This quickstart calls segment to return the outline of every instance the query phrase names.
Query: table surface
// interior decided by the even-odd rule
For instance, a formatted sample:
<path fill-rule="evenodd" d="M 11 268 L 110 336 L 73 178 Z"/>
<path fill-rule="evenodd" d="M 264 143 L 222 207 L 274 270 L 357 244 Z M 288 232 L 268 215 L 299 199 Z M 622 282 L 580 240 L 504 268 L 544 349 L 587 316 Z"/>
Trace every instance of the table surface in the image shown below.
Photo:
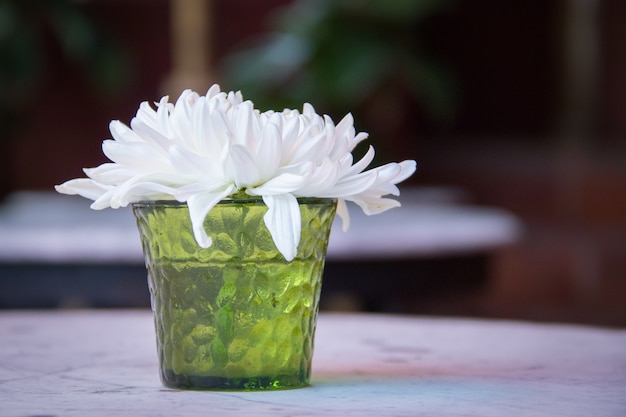
<path fill-rule="evenodd" d="M 626 416 L 626 330 L 522 322 L 358 314 L 320 314 L 315 349 L 312 386 L 300 389 L 269 392 L 202 392 L 170 390 L 162 387 L 158 378 L 156 352 L 151 312 L 140 310 L 68 310 L 33 312 L 0 311 L 0 416 L 199 416 L 370 416 L 515 416 L 585 416 Z"/>
<path fill-rule="evenodd" d="M 454 189 L 428 188 L 407 188 L 399 198 L 403 206 L 375 216 L 366 216 L 357 206 L 350 204 L 351 225 L 348 231 L 343 232 L 340 224 L 335 224 L 329 237 L 328 259 L 387 259 L 452 254 L 485 251 L 516 241 L 521 231 L 521 224 L 512 214 L 500 209 L 458 204 Z M 52 192 L 15 192 L 0 207 L 0 261 L 17 262 L 132 263 L 143 264 L 143 256 L 134 217 L 129 207 L 96 211 L 89 208 L 91 201 L 77 196 L 67 196 Z"/>

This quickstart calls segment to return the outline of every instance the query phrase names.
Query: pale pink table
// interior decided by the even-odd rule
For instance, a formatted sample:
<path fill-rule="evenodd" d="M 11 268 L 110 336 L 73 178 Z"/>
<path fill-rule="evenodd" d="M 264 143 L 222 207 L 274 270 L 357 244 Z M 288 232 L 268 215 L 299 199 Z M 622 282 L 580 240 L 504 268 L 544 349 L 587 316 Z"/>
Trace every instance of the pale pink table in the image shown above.
<path fill-rule="evenodd" d="M 162 387 L 158 378 L 151 311 L 76 310 L 72 311 L 0 312 L 0 417 L 40 416 L 88 417 L 93 416 L 326 416 L 458 416 L 599 417 L 626 417 L 626 330 L 523 322 L 354 314 L 349 315 L 321 314 L 317 333 L 312 387 L 274 392 L 195 392 L 170 390 Z"/>

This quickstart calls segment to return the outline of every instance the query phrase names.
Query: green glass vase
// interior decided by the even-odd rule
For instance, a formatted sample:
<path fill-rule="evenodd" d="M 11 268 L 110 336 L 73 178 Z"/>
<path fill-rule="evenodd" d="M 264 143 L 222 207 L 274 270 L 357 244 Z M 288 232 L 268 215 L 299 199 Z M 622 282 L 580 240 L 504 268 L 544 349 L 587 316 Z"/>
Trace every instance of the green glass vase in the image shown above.
<path fill-rule="evenodd" d="M 166 387 L 185 389 L 246 390 L 267 390 L 303 387 L 310 384 L 312 355 L 322 276 L 329 234 L 336 208 L 336 199 L 299 199 L 302 222 L 302 231 L 297 256 L 288 263 L 276 247 L 262 218 L 268 209 L 260 198 L 245 200 L 223 200 L 211 210 L 205 220 L 204 227 L 213 240 L 211 248 L 201 248 L 194 239 L 187 204 L 168 201 L 146 201 L 133 204 L 144 252 L 152 307 L 154 312 L 161 380 Z"/>

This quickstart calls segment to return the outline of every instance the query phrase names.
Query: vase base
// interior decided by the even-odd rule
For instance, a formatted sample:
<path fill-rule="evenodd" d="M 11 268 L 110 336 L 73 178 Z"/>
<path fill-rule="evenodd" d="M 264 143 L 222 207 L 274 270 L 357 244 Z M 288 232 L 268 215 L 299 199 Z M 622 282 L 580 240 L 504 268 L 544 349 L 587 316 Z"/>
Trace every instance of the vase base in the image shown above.
<path fill-rule="evenodd" d="M 177 374 L 170 370 L 165 370 L 162 374 L 162 382 L 167 387 L 176 389 L 193 390 L 253 391 L 276 390 L 294 389 L 306 387 L 310 385 L 309 378 L 304 373 L 292 375 L 283 375 L 268 377 L 262 376 L 233 378 L 210 376 L 194 376 Z"/>

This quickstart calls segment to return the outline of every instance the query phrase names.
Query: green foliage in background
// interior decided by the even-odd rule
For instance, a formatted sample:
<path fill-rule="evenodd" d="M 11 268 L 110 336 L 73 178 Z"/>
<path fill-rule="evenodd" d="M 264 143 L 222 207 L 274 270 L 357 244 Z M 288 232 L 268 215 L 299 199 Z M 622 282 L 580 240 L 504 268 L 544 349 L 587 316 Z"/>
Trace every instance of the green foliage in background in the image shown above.
<path fill-rule="evenodd" d="M 271 22 L 273 32 L 254 44 L 237 52 L 225 60 L 221 69 L 224 85 L 231 89 L 241 90 L 261 108 L 299 108 L 304 101 L 309 102 L 323 112 L 338 117 L 349 111 L 358 113 L 377 101 L 383 101 L 392 108 L 400 108 L 407 100 L 414 100 L 434 119 L 444 119 L 449 117 L 454 107 L 454 92 L 449 71 L 430 58 L 420 45 L 418 30 L 425 20 L 449 8 L 450 2 L 443 0 L 297 0 L 276 12 Z"/>
<path fill-rule="evenodd" d="M 99 92 L 110 93 L 121 87 L 128 74 L 129 66 L 122 51 L 115 42 L 105 34 L 94 20 L 86 12 L 80 2 L 65 0 L 0 0 L 0 110 L 4 118 L 15 117 L 15 113 L 35 99 L 35 94 L 40 87 L 49 68 L 50 55 L 57 50 L 66 61 L 78 68 L 88 84 Z"/>

